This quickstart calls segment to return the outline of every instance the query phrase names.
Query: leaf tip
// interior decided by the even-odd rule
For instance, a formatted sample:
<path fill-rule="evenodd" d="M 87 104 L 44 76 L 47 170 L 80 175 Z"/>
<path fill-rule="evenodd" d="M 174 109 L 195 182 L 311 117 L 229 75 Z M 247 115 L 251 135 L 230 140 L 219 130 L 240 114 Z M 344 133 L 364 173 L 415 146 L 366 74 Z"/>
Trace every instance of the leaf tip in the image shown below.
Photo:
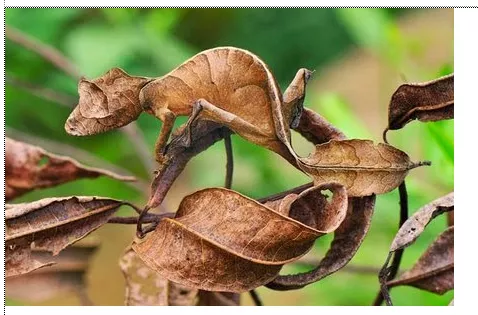
<path fill-rule="evenodd" d="M 432 164 L 432 162 L 427 160 L 423 161 L 420 161 L 416 163 L 412 163 L 410 167 L 410 169 L 412 169 L 423 166 L 431 166 Z"/>

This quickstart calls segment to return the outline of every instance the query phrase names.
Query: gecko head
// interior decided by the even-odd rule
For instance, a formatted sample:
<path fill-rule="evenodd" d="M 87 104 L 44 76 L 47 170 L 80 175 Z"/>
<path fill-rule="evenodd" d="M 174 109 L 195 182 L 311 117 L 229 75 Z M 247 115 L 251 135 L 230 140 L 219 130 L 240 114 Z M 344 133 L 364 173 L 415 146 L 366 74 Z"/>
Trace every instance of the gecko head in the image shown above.
<path fill-rule="evenodd" d="M 153 79 L 148 78 L 131 76 L 119 68 L 113 68 L 99 78 L 92 80 L 81 78 L 78 85 L 79 101 L 65 123 L 65 129 L 68 134 L 78 136 L 97 134 L 122 127 L 137 119 L 143 110 L 140 104 L 139 95 L 142 88 Z"/>

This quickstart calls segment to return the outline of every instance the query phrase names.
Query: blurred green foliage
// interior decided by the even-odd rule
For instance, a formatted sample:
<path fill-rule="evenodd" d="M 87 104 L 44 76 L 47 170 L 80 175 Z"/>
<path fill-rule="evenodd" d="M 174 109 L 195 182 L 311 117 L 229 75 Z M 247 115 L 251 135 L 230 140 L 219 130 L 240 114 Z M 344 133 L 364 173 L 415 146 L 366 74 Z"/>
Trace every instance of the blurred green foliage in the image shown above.
<path fill-rule="evenodd" d="M 298 68 L 321 69 L 357 47 L 370 51 L 400 73 L 407 72 L 406 57 L 421 48 L 418 38 L 405 38 L 396 25 L 397 17 L 410 11 L 403 9 L 11 9 L 6 9 L 5 22 L 30 36 L 59 49 L 89 78 L 100 75 L 113 67 L 120 67 L 134 75 L 161 76 L 201 50 L 217 46 L 236 46 L 255 52 L 269 65 L 282 87 L 286 87 Z M 14 85 L 7 84 L 5 91 L 5 123 L 12 136 L 18 131 L 83 149 L 144 179 L 148 178 L 147 172 L 127 138 L 119 131 L 83 138 L 70 137 L 64 132 L 63 125 L 70 112 L 69 108 L 33 95 Z M 454 149 L 453 120 L 436 123 L 412 123 L 403 130 L 391 133 L 391 143 L 404 150 L 419 148 L 422 156 L 433 162 L 433 167 L 422 172 L 419 180 L 413 173 L 407 179 L 411 211 L 453 189 Z M 235 167 L 233 188 L 252 197 L 261 197 L 305 183 L 309 180 L 272 153 L 233 136 Z M 340 272 L 300 291 L 300 298 L 287 298 L 291 293 L 259 289 L 269 306 L 284 298 L 289 304 L 320 305 L 369 305 L 377 294 L 378 282 L 376 275 Z M 77 97 L 76 82 L 35 54 L 7 40 L 5 47 L 5 76 L 36 84 Z M 398 216 L 398 192 L 394 192 L 378 197 L 376 209 L 370 232 L 352 263 L 380 267 L 397 228 Z M 312 89 L 307 96 L 306 105 L 316 110 L 352 138 L 377 138 L 351 108 L 355 105 L 335 93 L 315 93 Z M 28 201 L 49 196 L 84 195 L 99 195 L 119 198 L 141 203 L 149 192 L 140 192 L 124 184 L 103 178 L 95 180 L 81 180 L 51 189 L 32 192 L 17 201 Z M 186 169 L 188 186 L 193 190 L 201 187 L 220 186 L 223 182 L 225 157 L 223 145 L 221 141 L 191 161 Z M 439 296 L 409 287 L 392 289 L 392 296 L 396 305 L 447 305 L 454 292 Z M 409 268 L 445 226 L 445 218 L 437 218 L 414 245 L 405 251 L 403 266 Z M 161 125 L 160 121 L 143 114 L 138 121 L 148 146 L 152 149 Z M 420 69 L 424 80 L 453 72 L 453 59 L 438 69 Z M 319 256 L 324 254 L 331 237 L 327 236 L 317 242 L 316 250 Z M 303 271 L 299 266 L 285 266 L 283 273 Z M 388 105 L 384 102 L 381 115 L 386 115 Z M 300 149 L 310 152 L 311 145 Z"/>

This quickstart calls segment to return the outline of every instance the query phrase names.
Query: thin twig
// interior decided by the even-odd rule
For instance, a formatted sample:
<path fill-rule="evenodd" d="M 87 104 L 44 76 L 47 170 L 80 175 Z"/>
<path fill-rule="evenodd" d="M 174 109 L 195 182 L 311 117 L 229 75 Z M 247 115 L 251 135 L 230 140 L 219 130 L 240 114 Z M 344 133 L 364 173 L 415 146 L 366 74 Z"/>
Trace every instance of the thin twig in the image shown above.
<path fill-rule="evenodd" d="M 388 270 L 387 274 L 385 278 L 380 278 L 380 281 L 384 281 L 386 282 L 381 284 L 381 290 L 378 294 L 374 302 L 375 306 L 381 305 L 385 297 L 386 304 L 390 306 L 392 305 L 392 303 L 388 292 L 384 295 L 384 291 L 389 291 L 385 283 L 391 280 L 395 278 L 399 270 L 400 265 L 404 250 L 404 247 L 394 252 L 392 263 Z M 405 223 L 408 218 L 408 196 L 405 181 L 403 181 L 399 187 L 400 211 L 399 228 Z"/>
<path fill-rule="evenodd" d="M 121 129 L 122 132 L 126 135 L 128 139 L 135 149 L 142 163 L 145 167 L 148 173 L 148 178 L 151 177 L 155 169 L 153 158 L 149 148 L 147 144 L 144 140 L 144 136 L 142 132 L 136 123 L 132 122 Z"/>
<path fill-rule="evenodd" d="M 383 141 L 387 144 L 388 144 L 387 133 L 389 130 L 388 126 L 383 132 L 382 135 Z"/>
<path fill-rule="evenodd" d="M 393 254 L 394 253 L 390 252 L 389 253 L 385 262 L 381 270 L 380 270 L 378 278 L 379 278 L 380 287 L 380 291 L 375 300 L 373 305 L 376 306 L 380 306 L 385 298 L 387 305 L 388 305 L 392 306 L 392 302 L 391 299 L 387 285 L 387 280 L 388 276 L 390 273 L 390 269 L 388 266 L 390 260 Z"/>
<path fill-rule="evenodd" d="M 256 306 L 263 306 L 263 304 L 257 292 L 253 289 L 254 290 L 250 290 L 249 293 L 254 302 Z"/>
<path fill-rule="evenodd" d="M 232 187 L 233 171 L 234 167 L 233 158 L 233 153 L 231 140 L 231 136 L 228 132 L 228 134 L 224 136 L 225 149 L 226 153 L 226 160 L 227 158 L 226 167 L 225 188 L 231 189 L 230 188 Z"/>
<path fill-rule="evenodd" d="M 137 223 L 137 227 L 136 236 L 141 239 L 146 235 L 145 229 L 142 228 L 143 219 L 147 216 L 150 209 L 151 208 L 147 205 L 146 205 L 141 212 L 138 219 Z"/>
<path fill-rule="evenodd" d="M 348 264 L 338 271 L 350 272 L 349 273 L 371 274 L 376 275 L 378 274 L 380 270 L 378 267 L 368 266 L 354 265 Z M 306 256 L 294 262 L 294 264 L 301 265 L 311 266 L 315 266 L 319 265 L 322 259 L 321 258 L 311 257 Z"/>
<path fill-rule="evenodd" d="M 399 230 L 403 224 L 407 221 L 408 217 L 409 210 L 408 203 L 408 195 L 406 185 L 404 180 L 399 187 L 400 209 Z M 391 266 L 390 273 L 388 277 L 388 281 L 394 279 L 398 272 L 400 266 L 401 260 L 403 254 L 404 248 L 403 248 L 396 251 Z"/>
<path fill-rule="evenodd" d="M 420 161 L 416 163 L 412 163 L 410 167 L 409 168 L 410 171 L 411 169 L 423 166 L 431 166 L 431 161 Z"/>
<path fill-rule="evenodd" d="M 142 230 L 142 231 L 144 234 L 145 235 L 150 232 L 156 229 L 157 226 L 159 222 L 154 222 L 152 223 Z"/>
<path fill-rule="evenodd" d="M 161 220 L 165 218 L 170 218 L 174 217 L 174 213 L 155 214 L 149 213 L 146 217 L 142 218 L 142 223 L 157 223 Z M 139 216 L 135 217 L 114 217 L 109 219 L 107 223 L 120 224 L 137 224 L 139 217 Z"/>
<path fill-rule="evenodd" d="M 6 38 L 18 44 L 31 51 L 36 53 L 70 76 L 77 80 L 84 76 L 77 70 L 75 65 L 58 50 L 37 40 L 32 38 L 18 30 L 9 26 L 5 26 L 5 34 Z M 128 137 L 128 138 L 137 151 L 142 163 L 146 168 L 150 176 L 153 174 L 154 168 L 154 164 L 152 160 L 152 155 L 149 150 L 147 145 L 144 140 L 144 137 L 140 134 L 139 129 L 135 122 L 133 122 L 120 130 Z"/>
<path fill-rule="evenodd" d="M 232 185 L 234 168 L 233 153 L 231 140 L 231 136 L 230 132 L 225 131 L 223 136 L 224 138 L 225 147 L 226 155 L 226 170 L 225 183 L 224 187 L 228 189 L 231 189 Z M 235 298 L 239 301 L 241 296 L 237 293 L 232 293 Z M 213 293 L 220 297 L 223 297 L 223 295 L 219 293 Z M 230 301 L 234 306 L 234 301 L 230 300 Z M 254 293 L 250 292 L 251 296 Z M 226 302 L 225 300 L 223 303 Z M 235 304 L 236 305 L 240 303 Z"/>
<path fill-rule="evenodd" d="M 44 60 L 48 61 L 56 67 L 75 79 L 80 79 L 82 76 L 75 65 L 71 62 L 58 50 L 37 40 L 32 38 L 20 31 L 7 25 L 5 27 L 5 37 L 8 39 L 41 56 Z"/>
<path fill-rule="evenodd" d="M 74 106 L 77 99 L 70 95 L 58 92 L 54 90 L 43 87 L 36 84 L 18 79 L 9 75 L 5 77 L 5 82 L 10 85 L 17 88 L 25 90 L 31 94 L 36 96 L 56 103 L 70 108 Z"/>

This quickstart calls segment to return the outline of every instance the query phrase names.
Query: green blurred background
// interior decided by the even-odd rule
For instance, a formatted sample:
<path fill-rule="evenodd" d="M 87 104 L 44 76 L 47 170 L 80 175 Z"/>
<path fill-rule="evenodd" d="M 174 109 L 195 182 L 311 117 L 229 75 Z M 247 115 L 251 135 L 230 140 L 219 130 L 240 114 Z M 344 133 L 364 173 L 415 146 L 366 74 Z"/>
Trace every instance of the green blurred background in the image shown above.
<path fill-rule="evenodd" d="M 381 133 L 387 123 L 387 110 L 390 96 L 401 83 L 429 80 L 453 71 L 453 9 L 15 9 L 9 8 L 5 14 L 6 24 L 62 51 L 87 78 L 95 78 L 113 67 L 121 67 L 131 74 L 145 76 L 161 76 L 201 50 L 219 46 L 235 46 L 252 51 L 267 63 L 282 87 L 286 87 L 300 66 L 317 70 L 308 87 L 305 105 L 323 115 L 352 138 L 367 138 L 381 142 Z M 77 98 L 77 82 L 60 71 L 37 55 L 6 39 L 5 50 L 5 69 L 7 80 L 5 91 L 5 121 L 7 136 L 39 145 L 55 153 L 71 155 L 83 162 L 100 166 L 106 161 L 147 181 L 150 175 L 128 138 L 119 131 L 83 138 L 71 137 L 64 132 L 63 125 L 70 112 L 68 107 L 35 95 L 20 87 L 15 81 L 27 82 Z M 424 204 L 452 190 L 454 181 L 454 126 L 451 120 L 434 123 L 411 123 L 403 130 L 391 132 L 389 138 L 390 143 L 407 152 L 413 160 L 432 160 L 433 166 L 412 171 L 407 179 L 412 213 Z M 233 141 L 235 164 L 233 189 L 252 197 L 263 197 L 310 181 L 274 154 L 234 136 Z M 258 290 L 266 305 L 371 305 L 378 289 L 377 274 L 359 273 L 343 270 L 299 291 L 277 292 L 264 288 Z M 102 240 L 102 246 L 93 258 L 92 265 L 87 275 L 89 296 L 95 305 L 122 305 L 124 296 L 124 281 L 116 261 L 134 236 L 134 228 L 129 226 L 108 225 L 93 233 Z M 350 265 L 380 267 L 384 261 L 398 225 L 398 193 L 394 191 L 378 198 L 371 230 Z M 222 186 L 224 181 L 225 165 L 224 144 L 220 142 L 191 161 L 168 195 L 165 207 L 174 211 L 183 196 L 203 187 Z M 14 202 L 29 201 L 50 196 L 97 195 L 125 199 L 142 206 L 149 192 L 105 178 L 94 180 L 81 180 L 50 189 L 32 192 Z M 392 289 L 392 297 L 396 305 L 447 305 L 453 297 L 453 292 L 440 296 L 410 287 L 400 287 Z M 402 270 L 410 267 L 446 225 L 445 217 L 439 217 L 431 224 L 417 242 L 405 251 Z M 162 122 L 143 114 L 138 122 L 151 153 Z M 41 302 L 40 305 L 74 305 L 79 303 L 75 295 L 62 292 L 56 298 Z M 310 153 L 313 147 L 299 136 L 293 135 L 294 146 L 302 156 Z M 311 256 L 321 257 L 326 251 L 331 238 L 325 237 L 317 242 Z M 304 267 L 292 265 L 284 267 L 282 273 L 305 271 Z M 7 305 L 30 305 L 34 303 L 9 299 L 7 289 Z M 242 304 L 251 305 L 250 296 L 244 295 Z M 121 209 L 121 215 L 131 215 L 128 209 Z"/>

